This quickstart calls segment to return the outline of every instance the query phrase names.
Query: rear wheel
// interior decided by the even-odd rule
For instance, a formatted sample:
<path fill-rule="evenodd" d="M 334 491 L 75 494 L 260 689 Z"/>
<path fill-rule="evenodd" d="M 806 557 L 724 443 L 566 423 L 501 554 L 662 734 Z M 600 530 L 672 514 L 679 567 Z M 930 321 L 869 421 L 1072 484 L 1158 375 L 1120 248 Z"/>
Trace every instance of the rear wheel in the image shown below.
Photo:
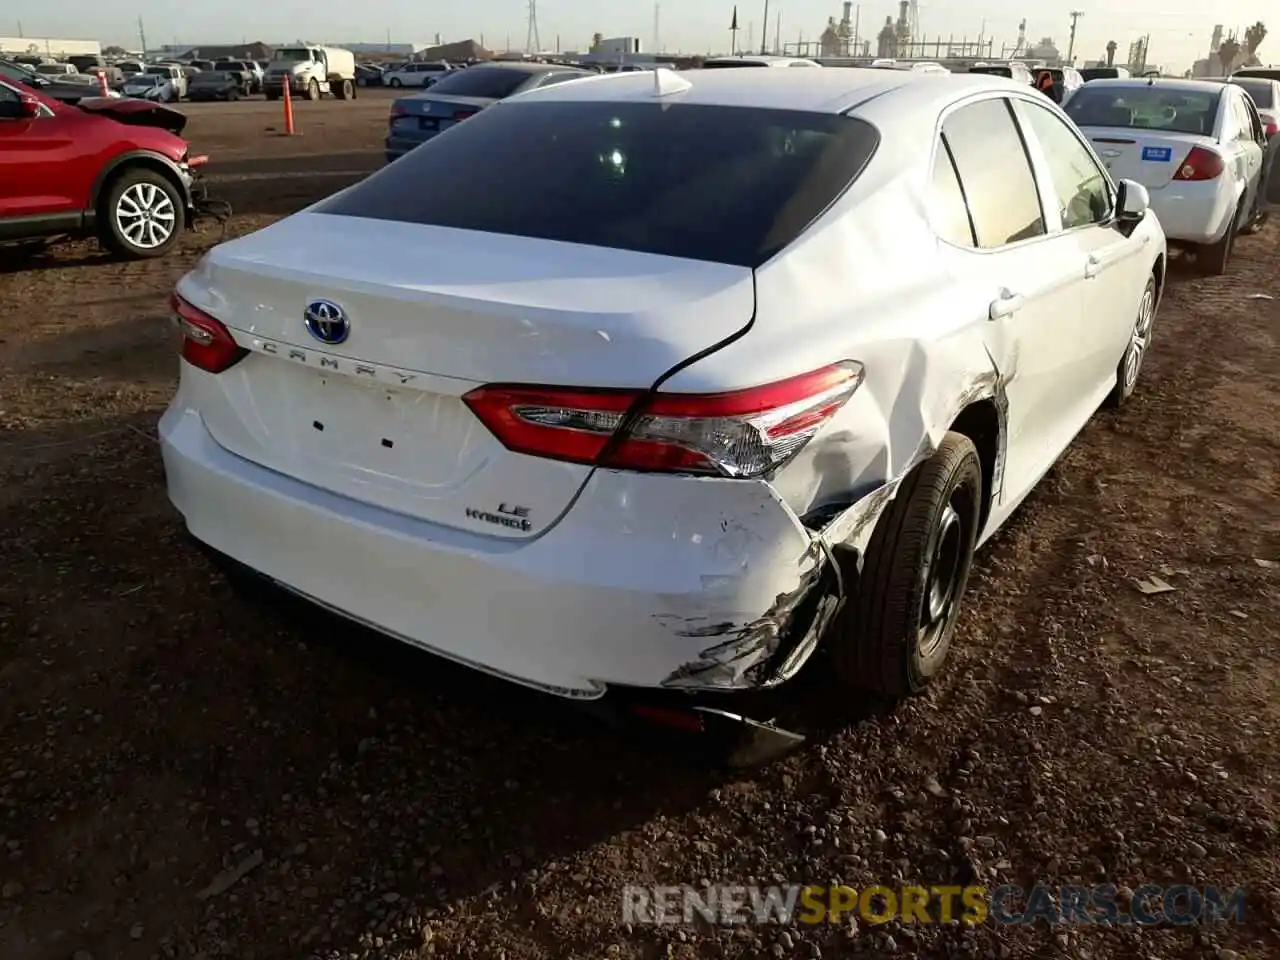
<path fill-rule="evenodd" d="M 398 88 L 402 86 L 402 82 L 399 77 L 394 77 L 389 81 L 389 86 L 394 88 Z"/>
<path fill-rule="evenodd" d="M 980 460 L 972 441 L 960 433 L 948 432 L 936 452 L 907 476 L 878 523 L 869 544 L 853 601 L 845 610 L 832 651 L 836 674 L 847 684 L 897 699 L 921 692 L 940 671 L 947 657 L 959 607 L 966 589 L 979 529 L 983 486 Z"/>
<path fill-rule="evenodd" d="M 1236 236 L 1239 231 L 1242 207 L 1238 206 L 1231 222 L 1223 237 L 1215 243 L 1199 247 L 1196 252 L 1196 264 L 1202 272 L 1215 276 L 1220 276 L 1226 273 Z"/>
<path fill-rule="evenodd" d="M 115 254 L 133 259 L 154 258 L 164 255 L 177 241 L 185 222 L 183 198 L 177 187 L 158 172 L 140 167 L 127 168 L 117 176 L 106 190 L 98 211 L 98 231 L 101 242 Z"/>
<path fill-rule="evenodd" d="M 335 84 L 331 80 L 331 86 L 337 99 L 344 100 L 353 99 L 355 95 L 354 88 L 350 80 L 345 80 Z"/>

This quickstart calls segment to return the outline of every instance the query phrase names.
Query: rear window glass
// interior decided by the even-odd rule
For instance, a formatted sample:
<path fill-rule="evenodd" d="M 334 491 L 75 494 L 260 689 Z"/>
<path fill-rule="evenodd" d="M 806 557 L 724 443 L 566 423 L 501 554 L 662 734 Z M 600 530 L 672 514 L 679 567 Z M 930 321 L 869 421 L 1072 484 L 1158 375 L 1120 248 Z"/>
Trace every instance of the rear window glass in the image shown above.
<path fill-rule="evenodd" d="M 999 76 L 1011 79 L 1013 75 L 1011 67 L 989 66 L 983 66 L 981 67 L 974 67 L 970 69 L 970 73 Z"/>
<path fill-rule="evenodd" d="M 535 100 L 493 107 L 454 127 L 317 208 L 318 212 L 508 234 L 754 267 L 794 240 L 859 174 L 880 142 L 876 129 L 864 121 L 843 115 L 750 108 L 656 103 L 542 102 Z"/>
<path fill-rule="evenodd" d="M 1220 97 L 1220 91 L 1189 91 L 1144 84 L 1140 86 L 1080 87 L 1063 108 L 1077 125 L 1151 129 L 1207 136 L 1213 130 Z"/>
<path fill-rule="evenodd" d="M 1086 81 L 1101 79 L 1115 79 L 1121 76 L 1120 72 L 1115 68 L 1104 68 L 1084 68 L 1079 71 L 1082 77 Z"/>
<path fill-rule="evenodd" d="M 1270 108 L 1274 106 L 1272 82 L 1267 80 L 1232 79 L 1232 83 L 1239 86 L 1247 92 L 1254 101 L 1255 105 L 1260 108 Z"/>
<path fill-rule="evenodd" d="M 513 70 L 501 68 L 472 68 L 449 72 L 431 86 L 432 93 L 495 99 L 501 99 L 511 95 L 530 78 L 530 73 L 522 70 Z"/>
<path fill-rule="evenodd" d="M 1233 79 L 1239 77 L 1247 77 L 1262 78 L 1274 80 L 1280 80 L 1280 69 L 1264 68 L 1246 68 L 1236 71 L 1232 76 Z"/>
<path fill-rule="evenodd" d="M 767 63 L 756 61 L 744 60 L 713 60 L 705 61 L 702 69 L 740 68 L 738 67 L 767 67 Z"/>

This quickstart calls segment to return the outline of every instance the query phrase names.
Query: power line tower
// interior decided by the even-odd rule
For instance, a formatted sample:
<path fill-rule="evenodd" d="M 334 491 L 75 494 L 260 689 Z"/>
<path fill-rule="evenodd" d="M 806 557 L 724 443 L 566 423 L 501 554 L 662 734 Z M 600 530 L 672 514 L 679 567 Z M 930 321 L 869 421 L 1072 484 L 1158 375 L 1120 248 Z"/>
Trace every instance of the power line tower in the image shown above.
<path fill-rule="evenodd" d="M 525 53 L 535 53 L 541 50 L 541 46 L 537 22 L 536 0 L 528 0 L 527 29 L 527 34 L 525 48 Z"/>
<path fill-rule="evenodd" d="M 1083 11 L 1077 11 L 1070 12 L 1071 23 L 1067 59 L 1068 64 L 1074 65 L 1074 58 L 1073 53 L 1077 27 L 1077 21 L 1083 15 Z"/>
<path fill-rule="evenodd" d="M 653 20 L 652 53 L 657 54 L 661 52 L 660 29 L 660 4 L 655 1 L 653 11 Z"/>

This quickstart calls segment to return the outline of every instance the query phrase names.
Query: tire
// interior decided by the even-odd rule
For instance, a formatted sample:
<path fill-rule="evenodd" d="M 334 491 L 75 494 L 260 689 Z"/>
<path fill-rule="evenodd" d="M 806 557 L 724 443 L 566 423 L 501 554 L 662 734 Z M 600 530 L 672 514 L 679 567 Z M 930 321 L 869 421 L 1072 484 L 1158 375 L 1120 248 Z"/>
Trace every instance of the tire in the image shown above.
<path fill-rule="evenodd" d="M 838 628 L 831 652 L 837 677 L 847 686 L 872 691 L 895 700 L 921 693 L 940 671 L 948 655 L 957 615 L 967 585 L 978 534 L 983 493 L 981 464 L 972 440 L 961 434 L 948 431 L 935 453 L 907 476 L 873 531 L 855 593 Z"/>
<path fill-rule="evenodd" d="M 308 83 L 306 94 L 306 99 L 313 102 L 318 101 L 321 96 L 319 85 L 315 79 L 311 79 Z"/>
<path fill-rule="evenodd" d="M 336 84 L 330 83 L 335 97 L 340 100 L 346 100 L 353 99 L 355 95 L 352 83 L 348 79 Z"/>
<path fill-rule="evenodd" d="M 394 88 L 398 88 L 403 86 L 402 81 L 397 77 L 393 77 L 389 82 L 389 86 Z"/>
<path fill-rule="evenodd" d="M 1148 278 L 1138 304 L 1129 342 L 1116 369 L 1116 383 L 1103 405 L 1113 409 L 1121 408 L 1130 398 L 1135 391 L 1143 360 L 1149 350 L 1158 301 L 1157 278 L 1153 275 Z"/>
<path fill-rule="evenodd" d="M 1213 276 L 1220 276 L 1226 273 L 1236 236 L 1239 231 L 1242 208 L 1238 206 L 1230 226 L 1219 241 L 1199 247 L 1196 251 L 1196 264 L 1203 273 Z"/>
<path fill-rule="evenodd" d="M 367 82 L 366 78 L 362 77 L 358 77 L 356 81 L 356 86 L 363 87 L 367 86 Z"/>
<path fill-rule="evenodd" d="M 97 211 L 99 239 L 107 249 L 118 256 L 131 259 L 147 259 L 163 256 L 176 244 L 185 226 L 185 204 L 180 190 L 160 173 L 144 167 L 127 167 L 112 180 L 104 192 Z M 150 216 L 142 216 L 145 210 L 150 210 Z M 162 238 L 156 235 L 167 229 Z"/>

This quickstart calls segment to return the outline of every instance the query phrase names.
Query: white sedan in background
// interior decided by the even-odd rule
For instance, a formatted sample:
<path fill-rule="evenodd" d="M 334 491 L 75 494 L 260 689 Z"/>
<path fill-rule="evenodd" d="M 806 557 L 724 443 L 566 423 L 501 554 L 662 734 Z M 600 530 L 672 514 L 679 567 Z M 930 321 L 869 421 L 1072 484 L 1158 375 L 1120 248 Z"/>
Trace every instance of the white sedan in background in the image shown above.
<path fill-rule="evenodd" d="M 894 698 L 921 691 L 944 665 L 975 549 L 1002 525 L 1103 403 L 1124 404 L 1138 380 L 1165 274 L 1165 240 L 1141 184 L 1111 180 L 1081 134 L 1044 95 L 1002 78 L 856 69 L 668 72 L 591 77 L 502 100 L 329 200 L 213 250 L 178 284 L 172 306 L 181 341 L 180 387 L 159 426 L 169 494 L 193 535 L 233 569 L 254 571 L 318 604 L 410 643 L 523 684 L 570 698 L 599 698 L 613 687 L 682 693 L 681 702 L 783 683 L 820 649 L 815 668 Z"/>
<path fill-rule="evenodd" d="M 429 62 L 427 63 L 408 63 L 383 74 L 383 84 L 392 87 L 429 87 L 450 72 L 452 68 L 449 64 L 441 62 Z"/>
<path fill-rule="evenodd" d="M 1063 108 L 1089 138 L 1114 177 L 1129 178 L 1145 186 L 1168 239 L 1194 247 L 1198 265 L 1213 274 L 1224 274 L 1236 235 L 1250 227 L 1260 214 L 1259 188 L 1267 137 L 1255 104 L 1240 86 L 1209 81 L 1154 78 L 1133 78 L 1090 81 L 1073 94 Z"/>

